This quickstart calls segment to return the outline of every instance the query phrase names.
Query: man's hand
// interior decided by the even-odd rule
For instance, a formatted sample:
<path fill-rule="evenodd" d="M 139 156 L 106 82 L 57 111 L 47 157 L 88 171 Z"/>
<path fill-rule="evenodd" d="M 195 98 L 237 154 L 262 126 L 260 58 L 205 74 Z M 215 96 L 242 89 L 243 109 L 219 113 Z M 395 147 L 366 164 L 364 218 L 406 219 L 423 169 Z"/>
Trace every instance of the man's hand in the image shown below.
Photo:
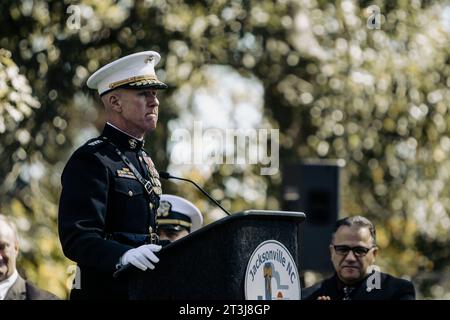
<path fill-rule="evenodd" d="M 143 245 L 137 248 L 128 250 L 120 259 L 122 265 L 131 264 L 140 269 L 144 271 L 148 269 L 154 270 L 155 266 L 153 265 L 159 262 L 159 258 L 154 253 L 160 251 L 161 246 L 153 244 L 149 244 L 147 245 Z"/>
<path fill-rule="evenodd" d="M 330 296 L 320 296 L 316 299 L 319 300 L 331 300 Z"/>

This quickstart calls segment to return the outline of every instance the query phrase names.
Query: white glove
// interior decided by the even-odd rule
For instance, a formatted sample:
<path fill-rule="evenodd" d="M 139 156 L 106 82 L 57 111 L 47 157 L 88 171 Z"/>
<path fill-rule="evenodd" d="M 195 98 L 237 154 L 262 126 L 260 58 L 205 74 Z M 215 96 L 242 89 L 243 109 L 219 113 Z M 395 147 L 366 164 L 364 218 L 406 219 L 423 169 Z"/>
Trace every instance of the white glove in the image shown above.
<path fill-rule="evenodd" d="M 159 258 L 153 253 L 160 251 L 161 247 L 160 245 L 150 244 L 146 244 L 148 245 L 143 245 L 137 248 L 131 249 L 124 253 L 120 260 L 121 264 L 124 265 L 131 264 L 140 269 L 144 271 L 148 268 L 152 270 L 156 267 L 153 265 L 159 262 Z"/>

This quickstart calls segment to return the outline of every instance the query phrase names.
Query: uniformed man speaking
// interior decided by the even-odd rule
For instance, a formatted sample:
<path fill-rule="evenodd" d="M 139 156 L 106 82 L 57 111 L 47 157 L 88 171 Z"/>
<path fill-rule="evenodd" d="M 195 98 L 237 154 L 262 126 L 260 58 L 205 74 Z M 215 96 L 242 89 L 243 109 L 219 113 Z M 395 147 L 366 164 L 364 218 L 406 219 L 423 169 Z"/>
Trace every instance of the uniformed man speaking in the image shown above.
<path fill-rule="evenodd" d="M 161 188 L 158 174 L 150 157 L 143 149 L 145 133 L 155 129 L 157 124 L 159 102 L 157 98 L 157 91 L 168 87 L 157 79 L 154 68 L 161 58 L 157 52 L 147 51 L 126 56 L 103 67 L 93 74 L 87 81 L 88 88 L 97 89 L 105 108 L 107 120 L 102 135 L 91 140 L 74 152 L 62 173 L 62 191 L 59 210 L 59 235 L 65 255 L 78 264 L 80 281 L 71 293 L 71 299 L 127 299 L 127 277 L 113 278 L 113 273 L 122 266 L 130 264 L 142 270 L 153 269 L 159 260 L 155 253 L 162 247 L 157 245 L 156 226 L 156 211 L 158 207 Z"/>

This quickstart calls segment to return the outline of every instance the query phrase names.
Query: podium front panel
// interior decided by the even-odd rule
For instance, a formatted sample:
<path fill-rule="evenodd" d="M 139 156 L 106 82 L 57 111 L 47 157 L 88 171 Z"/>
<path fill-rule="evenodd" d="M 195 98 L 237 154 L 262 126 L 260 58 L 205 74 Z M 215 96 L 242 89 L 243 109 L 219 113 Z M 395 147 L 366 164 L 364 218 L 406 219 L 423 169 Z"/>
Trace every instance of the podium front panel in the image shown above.
<path fill-rule="evenodd" d="M 134 268 L 127 273 L 130 278 L 130 299 L 172 299 L 187 300 L 191 299 L 202 300 L 212 299 L 217 300 L 241 300 L 245 298 L 244 282 L 247 265 L 255 249 L 263 242 L 269 240 L 276 240 L 285 246 L 292 256 L 297 266 L 299 265 L 298 256 L 298 230 L 300 222 L 304 220 L 296 216 L 253 214 L 236 214 L 235 218 L 231 216 L 216 222 L 164 248 L 158 254 L 160 261 L 154 270 L 143 272 Z"/>

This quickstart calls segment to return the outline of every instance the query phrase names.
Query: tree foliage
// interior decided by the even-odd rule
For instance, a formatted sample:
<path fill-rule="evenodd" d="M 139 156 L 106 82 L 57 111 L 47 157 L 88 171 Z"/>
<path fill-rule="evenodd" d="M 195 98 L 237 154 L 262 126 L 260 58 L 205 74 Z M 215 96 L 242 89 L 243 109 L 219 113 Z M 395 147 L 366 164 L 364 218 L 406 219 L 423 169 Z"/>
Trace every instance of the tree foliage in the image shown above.
<path fill-rule="evenodd" d="M 446 7 L 435 1 L 375 1 L 382 15 L 380 29 L 370 29 L 367 21 L 371 14 L 368 2 L 343 0 L 332 2 L 315 0 L 241 1 L 237 0 L 193 1 L 184 0 L 66 1 L 1 1 L 2 23 L 0 39 L 0 159 L 2 211 L 14 216 L 24 236 L 24 252 L 21 263 L 29 278 L 63 297 L 67 294 L 66 283 L 68 261 L 63 258 L 57 237 L 56 220 L 61 171 L 71 151 L 101 129 L 103 115 L 98 98 L 85 87 L 86 78 L 100 66 L 118 57 L 142 50 L 157 50 L 162 55 L 157 76 L 171 85 L 161 98 L 159 127 L 146 145 L 160 170 L 170 165 L 166 142 L 171 134 L 168 124 L 186 108 L 194 113 L 192 99 L 179 101 L 180 92 L 192 97 L 198 87 L 208 86 L 211 80 L 204 76 L 204 65 L 227 65 L 245 77 L 258 79 L 264 89 L 264 117 L 261 125 L 280 129 L 280 165 L 308 158 L 337 158 L 345 160 L 342 215 L 363 214 L 375 221 L 378 229 L 382 268 L 397 275 L 412 277 L 425 297 L 446 297 L 450 286 L 448 273 L 449 215 L 450 203 L 448 181 L 450 173 L 449 104 L 449 32 L 442 14 Z M 212 176 L 205 176 L 193 169 L 188 175 L 201 181 L 233 211 L 251 207 L 276 209 L 281 207 L 281 175 L 261 176 L 255 165 L 243 168 L 221 165 L 213 167 Z M 244 188 L 258 190 L 252 199 L 229 191 L 234 178 Z M 165 190 L 185 195 L 191 199 L 200 196 L 186 188 L 167 184 Z M 199 200 L 201 208 L 206 212 L 213 208 Z M 73 28 L 78 23 L 72 12 L 80 12 L 79 27 Z"/>

